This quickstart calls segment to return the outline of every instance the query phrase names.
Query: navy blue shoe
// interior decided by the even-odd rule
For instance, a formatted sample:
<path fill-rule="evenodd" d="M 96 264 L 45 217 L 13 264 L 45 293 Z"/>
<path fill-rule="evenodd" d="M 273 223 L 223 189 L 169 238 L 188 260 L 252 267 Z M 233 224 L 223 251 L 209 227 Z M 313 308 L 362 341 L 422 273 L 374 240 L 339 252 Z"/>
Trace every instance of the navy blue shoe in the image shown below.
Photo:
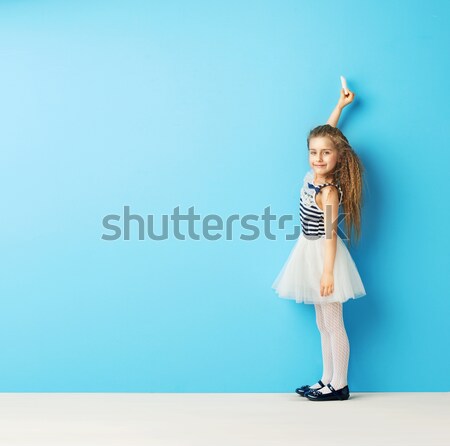
<path fill-rule="evenodd" d="M 327 386 L 331 391 L 331 393 L 324 394 L 318 389 L 310 389 L 305 395 L 309 400 L 314 401 L 320 401 L 341 400 L 346 400 L 350 398 L 350 393 L 348 385 L 342 388 L 337 390 L 332 387 L 331 384 L 327 384 Z"/>
<path fill-rule="evenodd" d="M 301 387 L 296 389 L 295 390 L 296 393 L 303 397 L 306 396 L 306 393 L 313 389 L 308 385 L 305 385 Z M 322 388 L 326 385 L 320 380 L 317 382 L 323 387 L 319 387 Z"/>

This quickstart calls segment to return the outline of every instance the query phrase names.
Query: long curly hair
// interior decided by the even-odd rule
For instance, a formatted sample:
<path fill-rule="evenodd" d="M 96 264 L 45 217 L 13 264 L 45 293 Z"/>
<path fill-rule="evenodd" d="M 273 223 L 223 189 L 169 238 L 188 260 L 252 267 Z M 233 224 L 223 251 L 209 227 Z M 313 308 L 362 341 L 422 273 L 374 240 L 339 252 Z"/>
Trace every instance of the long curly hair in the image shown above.
<path fill-rule="evenodd" d="M 328 124 L 317 126 L 310 131 L 307 140 L 308 152 L 311 138 L 318 137 L 328 137 L 331 141 L 338 152 L 339 160 L 332 173 L 334 182 L 340 185 L 343 194 L 342 203 L 345 216 L 345 224 L 349 237 L 349 243 L 351 244 L 352 227 L 355 229 L 356 241 L 360 240 L 361 232 L 361 208 L 363 204 L 363 178 L 364 168 L 360 159 L 350 145 L 348 140 L 339 129 Z"/>

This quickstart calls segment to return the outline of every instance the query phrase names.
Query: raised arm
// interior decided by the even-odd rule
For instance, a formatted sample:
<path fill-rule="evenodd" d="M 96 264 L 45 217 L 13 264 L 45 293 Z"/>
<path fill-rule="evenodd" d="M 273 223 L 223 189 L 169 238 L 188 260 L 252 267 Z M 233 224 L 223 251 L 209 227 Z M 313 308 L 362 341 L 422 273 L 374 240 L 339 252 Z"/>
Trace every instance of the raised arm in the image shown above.
<path fill-rule="evenodd" d="M 343 108 L 349 104 L 354 100 L 355 94 L 347 88 L 348 92 L 348 95 L 345 95 L 343 88 L 341 88 L 340 97 L 337 104 L 333 110 L 329 118 L 328 119 L 327 124 L 328 124 L 336 128 Z"/>

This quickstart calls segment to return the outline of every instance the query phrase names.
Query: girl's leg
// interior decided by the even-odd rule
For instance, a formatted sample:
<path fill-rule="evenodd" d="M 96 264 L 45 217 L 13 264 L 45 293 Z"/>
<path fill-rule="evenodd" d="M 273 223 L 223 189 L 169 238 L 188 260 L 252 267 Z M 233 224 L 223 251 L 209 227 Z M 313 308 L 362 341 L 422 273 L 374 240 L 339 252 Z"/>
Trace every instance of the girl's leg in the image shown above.
<path fill-rule="evenodd" d="M 332 385 L 334 389 L 339 390 L 347 385 L 347 377 L 350 349 L 348 337 L 345 329 L 343 317 L 343 304 L 339 302 L 333 302 L 331 303 L 323 304 L 322 308 L 324 316 L 325 327 L 330 335 L 331 341 L 331 346 L 333 361 L 333 376 L 330 384 Z M 330 393 L 331 391 L 327 386 L 320 390 L 323 393 Z"/>
<path fill-rule="evenodd" d="M 316 321 L 321 337 L 322 354 L 323 362 L 323 372 L 321 380 L 325 385 L 331 382 L 333 372 L 333 368 L 332 355 L 330 335 L 327 330 L 325 324 L 324 316 L 321 304 L 314 304 L 315 309 L 316 313 Z M 317 383 L 309 387 L 315 388 L 319 388 L 321 387 L 319 383 Z"/>

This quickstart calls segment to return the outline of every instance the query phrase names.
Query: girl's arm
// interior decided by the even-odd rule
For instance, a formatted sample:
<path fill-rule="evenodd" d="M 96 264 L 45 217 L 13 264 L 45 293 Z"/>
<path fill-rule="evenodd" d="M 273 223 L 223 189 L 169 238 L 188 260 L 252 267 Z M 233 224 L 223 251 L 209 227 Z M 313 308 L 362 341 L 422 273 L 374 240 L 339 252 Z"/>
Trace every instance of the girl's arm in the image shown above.
<path fill-rule="evenodd" d="M 337 241 L 339 198 L 337 189 L 333 186 L 325 186 L 322 190 L 323 192 L 322 201 L 324 213 L 325 239 L 325 255 L 322 275 L 320 285 L 320 292 L 322 296 L 326 296 L 334 292 L 334 266 L 337 248 Z"/>
<path fill-rule="evenodd" d="M 340 97 L 337 104 L 328 119 L 327 124 L 328 124 L 336 128 L 342 111 L 344 107 L 351 103 L 354 99 L 355 95 L 353 92 L 348 89 L 348 94 L 346 97 L 343 87 L 340 92 Z"/>

